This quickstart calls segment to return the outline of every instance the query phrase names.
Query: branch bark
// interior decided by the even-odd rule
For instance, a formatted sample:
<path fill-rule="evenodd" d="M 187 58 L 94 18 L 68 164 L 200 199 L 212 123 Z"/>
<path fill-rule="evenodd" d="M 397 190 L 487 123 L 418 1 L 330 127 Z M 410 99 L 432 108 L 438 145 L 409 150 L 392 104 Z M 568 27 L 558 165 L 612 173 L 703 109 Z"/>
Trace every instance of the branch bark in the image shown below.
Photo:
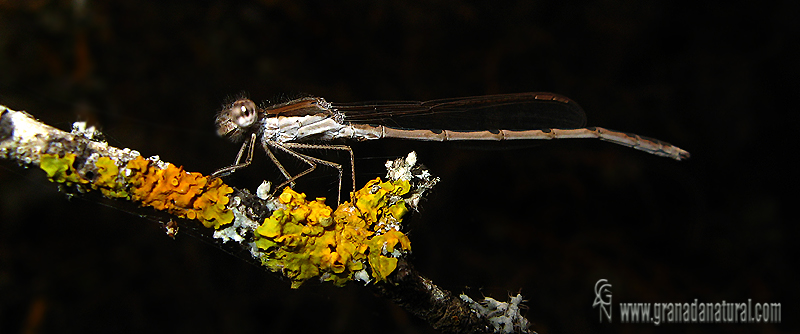
<path fill-rule="evenodd" d="M 75 123 L 71 132 L 66 132 L 39 122 L 30 115 L 0 106 L 0 158 L 15 162 L 23 168 L 38 167 L 69 196 L 86 196 L 118 209 L 161 222 L 173 236 L 177 229 L 173 222 L 185 225 L 202 223 L 220 243 L 235 243 L 268 268 L 289 277 L 295 289 L 310 275 L 339 284 L 352 280 L 365 280 L 376 294 L 389 299 L 444 333 L 528 333 L 528 321 L 518 313 L 523 298 L 519 295 L 506 302 L 499 302 L 491 298 L 476 302 L 463 294 L 458 296 L 439 287 L 416 271 L 406 257 L 411 248 L 401 230 L 400 219 L 406 207 L 414 209 L 420 198 L 438 181 L 410 156 L 387 164 L 389 181 L 380 183 L 376 181 L 355 193 L 352 201 L 343 203 L 335 210 L 315 209 L 314 202 L 304 201 L 305 196 L 286 189 L 279 197 L 269 197 L 225 185 L 221 180 L 186 171 L 156 157 L 145 159 L 135 150 L 110 146 L 100 139 L 100 133 L 82 123 Z M 343 244 L 339 240 L 349 233 L 347 224 L 364 224 L 370 231 L 354 245 L 360 252 L 345 253 Z M 293 212 L 294 208 L 308 209 L 321 215 L 304 221 L 278 222 L 275 211 Z M 380 195 L 384 202 L 380 206 L 366 207 L 360 199 L 374 199 Z M 294 256 L 304 255 L 305 262 L 280 262 L 288 254 Z M 301 226 L 304 230 L 295 234 L 286 233 L 287 226 Z M 291 242 L 293 249 L 305 249 L 313 254 L 287 253 Z M 268 221 L 275 221 L 280 228 L 278 232 L 270 231 Z M 329 235 L 336 242 L 319 246 L 324 237 Z M 296 245 L 298 237 L 307 244 Z M 377 217 L 370 222 L 369 215 Z M 401 189 L 408 184 L 411 189 Z"/>

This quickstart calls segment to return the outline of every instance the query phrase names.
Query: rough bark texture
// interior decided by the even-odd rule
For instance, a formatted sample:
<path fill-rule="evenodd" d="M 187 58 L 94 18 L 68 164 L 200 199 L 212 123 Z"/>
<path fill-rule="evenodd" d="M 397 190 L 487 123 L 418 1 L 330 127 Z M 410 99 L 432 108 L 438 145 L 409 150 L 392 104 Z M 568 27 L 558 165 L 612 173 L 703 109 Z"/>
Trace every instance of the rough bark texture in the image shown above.
<path fill-rule="evenodd" d="M 391 300 L 413 314 L 425 320 L 434 328 L 444 333 L 491 333 L 488 322 L 471 309 L 469 305 L 460 298 L 449 291 L 441 289 L 430 280 L 420 275 L 407 260 L 400 260 L 397 269 L 389 278 L 389 282 L 374 285 L 373 290 L 379 295 Z"/>

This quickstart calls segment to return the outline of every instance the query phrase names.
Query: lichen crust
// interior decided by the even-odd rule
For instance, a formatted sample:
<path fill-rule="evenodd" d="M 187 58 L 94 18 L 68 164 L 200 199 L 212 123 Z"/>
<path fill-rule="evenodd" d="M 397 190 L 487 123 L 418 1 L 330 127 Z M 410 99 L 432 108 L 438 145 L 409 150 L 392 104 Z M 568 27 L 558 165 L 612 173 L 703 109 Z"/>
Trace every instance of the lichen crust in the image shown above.
<path fill-rule="evenodd" d="M 92 165 L 76 168 L 76 155 L 72 153 L 42 154 L 39 167 L 46 172 L 49 180 L 70 187 L 74 186 L 81 192 L 92 190 L 100 191 L 106 198 L 131 200 L 142 206 L 148 206 L 184 218 L 198 220 L 206 227 L 217 229 L 226 224 L 231 223 L 234 217 L 232 212 L 226 206 L 229 200 L 228 196 L 234 190 L 219 179 L 185 171 L 180 167 L 167 163 L 165 168 L 160 168 L 150 160 L 138 156 L 126 163 L 105 156 L 94 159 Z"/>
<path fill-rule="evenodd" d="M 321 281 L 329 281 L 340 287 L 353 279 L 383 281 L 396 269 L 398 258 L 411 250 L 409 238 L 399 230 L 399 223 L 407 210 L 402 197 L 409 189 L 409 182 L 403 180 L 383 182 L 379 179 L 375 179 L 353 194 L 351 201 L 343 203 L 334 211 L 324 203 L 324 197 L 308 201 L 305 195 L 286 187 L 277 199 L 284 207 L 277 210 L 256 229 L 256 245 L 259 250 L 261 263 L 274 272 L 280 272 L 290 280 L 292 288 L 298 288 L 308 279 L 319 276 Z M 369 269 L 372 275 L 364 275 Z"/>

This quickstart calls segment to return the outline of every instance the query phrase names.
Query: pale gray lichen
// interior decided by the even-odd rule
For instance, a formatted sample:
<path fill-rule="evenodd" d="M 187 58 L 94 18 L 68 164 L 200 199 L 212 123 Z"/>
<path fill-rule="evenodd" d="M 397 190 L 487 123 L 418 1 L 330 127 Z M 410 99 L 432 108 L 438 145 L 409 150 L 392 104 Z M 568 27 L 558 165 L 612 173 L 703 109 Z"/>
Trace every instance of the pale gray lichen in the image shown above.
<path fill-rule="evenodd" d="M 271 182 L 264 180 L 263 180 L 261 184 L 258 187 L 256 193 L 257 197 L 263 200 L 265 200 L 269 199 L 270 195 L 271 186 Z"/>
<path fill-rule="evenodd" d="M 368 285 L 371 280 L 371 279 L 368 272 L 364 269 L 361 270 L 356 272 L 355 272 L 352 279 L 364 282 L 364 285 Z"/>
<path fill-rule="evenodd" d="M 102 133 L 93 126 L 87 127 L 87 122 L 73 122 L 71 134 L 84 137 L 89 140 L 92 140 L 100 142 L 104 142 Z"/>
<path fill-rule="evenodd" d="M 434 177 L 423 165 L 417 163 L 418 161 L 416 152 L 412 151 L 404 158 L 400 158 L 386 162 L 385 166 L 387 169 L 387 179 L 394 181 L 399 180 L 409 181 L 414 186 L 408 194 L 404 195 L 404 202 L 412 209 L 417 210 L 421 199 L 427 191 L 431 190 L 440 180 L 438 177 Z"/>
<path fill-rule="evenodd" d="M 512 296 L 510 302 L 501 302 L 490 297 L 486 297 L 480 302 L 475 301 L 465 294 L 458 296 L 472 308 L 480 317 L 487 318 L 492 325 L 494 333 L 512 333 L 516 332 L 529 333 L 528 329 L 530 325 L 527 319 L 521 315 L 520 311 L 523 298 L 521 294 L 517 294 L 516 296 Z"/>
<path fill-rule="evenodd" d="M 223 242 L 234 241 L 240 243 L 246 240 L 260 224 L 251 219 L 241 211 L 243 209 L 239 206 L 242 200 L 238 197 L 234 197 L 234 199 L 229 207 L 234 214 L 234 219 L 232 225 L 222 230 L 215 231 L 213 237 L 222 240 Z"/>
<path fill-rule="evenodd" d="M 404 158 L 399 158 L 395 160 L 386 161 L 385 166 L 388 171 L 386 177 L 391 180 L 401 180 L 410 181 L 412 177 L 411 169 L 415 166 L 417 161 L 417 157 L 416 152 L 412 151 Z"/>

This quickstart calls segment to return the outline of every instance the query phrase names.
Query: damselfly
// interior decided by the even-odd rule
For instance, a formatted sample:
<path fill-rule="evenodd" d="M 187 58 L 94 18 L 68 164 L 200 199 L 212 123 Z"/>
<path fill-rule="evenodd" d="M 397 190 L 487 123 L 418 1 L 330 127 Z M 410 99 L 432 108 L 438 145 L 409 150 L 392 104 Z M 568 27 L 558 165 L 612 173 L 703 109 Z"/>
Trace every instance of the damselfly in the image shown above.
<path fill-rule="evenodd" d="M 297 149 L 341 150 L 349 152 L 352 178 L 355 188 L 354 156 L 351 147 L 344 145 L 313 144 L 308 142 L 328 142 L 340 138 L 360 141 L 387 138 L 432 141 L 494 141 L 573 138 L 595 138 L 630 147 L 653 154 L 680 160 L 690 157 L 688 152 L 668 143 L 630 133 L 620 132 L 598 127 L 586 127 L 586 116 L 581 107 L 571 99 L 552 93 L 519 93 L 434 100 L 425 102 L 409 101 L 381 101 L 357 103 L 330 103 L 320 97 L 306 97 L 259 108 L 252 100 L 244 98 L 237 100 L 220 111 L 216 117 L 217 133 L 235 142 L 244 141 L 233 165 L 216 171 L 213 176 L 225 176 L 251 163 L 256 142 L 260 142 L 267 155 L 278 167 L 286 180 L 276 190 L 311 172 L 320 164 L 336 168 L 339 174 L 339 191 L 340 195 L 343 170 L 340 164 L 298 153 Z M 293 176 L 283 167 L 272 152 L 271 148 L 288 153 L 308 165 L 306 170 Z"/>

